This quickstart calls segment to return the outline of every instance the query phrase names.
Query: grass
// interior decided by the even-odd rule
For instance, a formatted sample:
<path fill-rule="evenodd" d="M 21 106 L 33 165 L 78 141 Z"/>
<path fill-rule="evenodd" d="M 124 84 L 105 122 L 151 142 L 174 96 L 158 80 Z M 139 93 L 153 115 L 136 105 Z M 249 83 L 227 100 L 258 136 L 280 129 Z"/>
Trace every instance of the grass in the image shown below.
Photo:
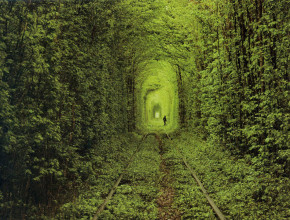
<path fill-rule="evenodd" d="M 158 144 L 153 136 L 149 136 L 143 143 L 143 147 L 137 155 L 124 176 L 111 200 L 110 200 L 105 209 L 100 215 L 100 219 L 156 219 L 158 212 L 156 200 L 159 190 L 159 183 L 160 173 L 159 169 L 160 159 L 159 155 Z M 80 193 L 75 200 L 65 204 L 61 207 L 61 211 L 56 217 L 56 219 L 91 219 L 108 194 L 110 190 L 128 162 L 130 157 L 137 147 L 137 142 L 138 144 L 142 136 L 133 136 L 127 137 L 117 137 L 109 142 L 109 148 L 104 160 L 100 161 L 98 169 L 96 170 L 97 176 L 93 182 L 88 183 L 88 187 L 80 188 Z"/>
<path fill-rule="evenodd" d="M 251 220 L 264 219 L 270 219 L 285 220 L 290 218 L 290 203 L 288 194 L 290 187 L 288 178 L 280 176 L 278 177 L 269 172 L 262 171 L 252 163 L 251 157 L 237 158 L 231 155 L 230 151 L 221 147 L 201 141 L 191 133 L 183 132 L 179 136 L 175 136 L 172 141 L 164 139 L 162 159 L 169 171 L 171 186 L 174 190 L 174 200 L 171 207 L 179 213 L 182 219 L 217 219 L 201 191 L 189 172 L 185 167 L 179 154 L 173 146 L 178 146 L 210 195 L 227 219 L 247 219 Z M 106 208 L 99 219 L 158 219 L 158 209 L 157 200 L 161 193 L 161 184 L 164 173 L 160 169 L 161 160 L 157 140 L 151 135 L 145 140 L 143 148 L 137 155 Z M 65 204 L 61 207 L 61 211 L 55 219 L 90 219 L 104 200 L 136 148 L 142 136 L 132 135 L 118 136 L 110 141 L 102 157 L 96 155 L 95 175 L 88 179 L 87 185 L 80 189 L 80 193 L 75 197 L 74 201 Z"/>
<path fill-rule="evenodd" d="M 196 189 L 196 184 L 188 179 L 189 174 L 186 170 L 182 171 L 182 165 L 178 160 L 177 153 L 173 146 L 178 146 L 190 165 L 195 171 L 210 195 L 224 214 L 229 219 L 289 219 L 290 215 L 290 203 L 288 195 L 290 187 L 288 178 L 276 177 L 270 173 L 262 172 L 253 165 L 249 159 L 239 159 L 232 156 L 228 150 L 214 145 L 211 145 L 201 141 L 191 133 L 182 133 L 180 137 L 175 138 L 171 143 L 167 143 L 168 147 L 168 163 L 172 164 L 177 183 L 175 187 L 180 192 L 180 196 L 176 200 L 176 205 L 183 207 L 184 217 L 195 211 L 200 212 L 201 207 L 195 207 L 196 201 L 195 193 L 199 193 Z M 213 218 L 209 211 L 208 217 L 201 215 L 207 212 L 205 208 L 198 218 L 201 219 Z"/>

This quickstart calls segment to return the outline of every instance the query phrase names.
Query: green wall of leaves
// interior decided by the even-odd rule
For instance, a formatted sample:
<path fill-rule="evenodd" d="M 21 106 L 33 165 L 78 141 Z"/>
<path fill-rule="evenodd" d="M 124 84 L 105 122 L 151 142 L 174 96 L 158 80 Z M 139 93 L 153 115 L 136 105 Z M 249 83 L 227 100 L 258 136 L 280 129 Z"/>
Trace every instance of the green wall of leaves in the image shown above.
<path fill-rule="evenodd" d="M 290 169 L 289 132 L 289 69 L 289 0 L 190 0 L 116 0 L 85 0 L 74 2 L 68 0 L 56 1 L 13 1 L 1 0 L 0 5 L 0 191 L 1 215 L 5 218 L 30 213 L 53 214 L 59 203 L 70 200 L 77 192 L 92 177 L 97 178 L 94 167 L 110 153 L 109 138 L 114 135 L 134 131 L 139 120 L 138 80 L 143 70 L 142 64 L 151 60 L 167 62 L 176 80 L 178 115 L 173 118 L 175 124 L 229 150 L 237 156 L 251 158 L 251 162 L 266 171 L 270 168 L 277 175 L 289 176 Z"/>

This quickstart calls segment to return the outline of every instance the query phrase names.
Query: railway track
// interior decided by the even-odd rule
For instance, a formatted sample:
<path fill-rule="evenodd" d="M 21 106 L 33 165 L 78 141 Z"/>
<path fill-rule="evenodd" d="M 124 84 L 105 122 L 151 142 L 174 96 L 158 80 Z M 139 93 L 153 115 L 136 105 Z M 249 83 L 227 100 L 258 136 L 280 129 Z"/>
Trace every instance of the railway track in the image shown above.
<path fill-rule="evenodd" d="M 182 158 L 184 164 L 191 174 L 200 188 L 203 194 L 206 198 L 209 204 L 212 208 L 215 213 L 220 220 L 224 220 L 226 219 L 211 197 L 209 195 L 203 185 L 194 171 L 188 163 L 186 159 L 178 147 L 174 145 L 174 146 Z M 169 140 L 171 140 L 170 136 L 167 133 L 166 135 Z"/>
<path fill-rule="evenodd" d="M 146 140 L 147 137 L 151 135 L 155 136 L 155 137 L 159 144 L 159 147 L 160 151 L 163 151 L 163 145 L 162 140 L 158 134 L 156 133 L 150 133 L 143 135 L 143 136 L 139 142 L 136 149 L 129 159 L 127 163 L 127 164 L 111 189 L 109 193 L 102 204 L 100 205 L 95 214 L 93 218 L 93 220 L 97 220 L 102 212 L 105 208 L 108 203 L 113 196 L 124 175 L 128 172 L 128 169 L 134 160 L 137 154 L 141 151 L 143 147 L 142 143 Z M 186 159 L 180 150 L 177 146 L 174 146 L 179 154 L 183 162 L 185 167 L 186 167 L 200 188 L 201 191 L 207 200 L 212 209 L 216 215 L 217 218 L 221 220 L 225 220 L 226 219 L 211 197 L 209 195 L 201 182 L 196 174 L 192 168 L 188 163 Z M 172 140 L 168 134 L 165 134 L 166 138 L 170 140 L 171 141 Z"/>

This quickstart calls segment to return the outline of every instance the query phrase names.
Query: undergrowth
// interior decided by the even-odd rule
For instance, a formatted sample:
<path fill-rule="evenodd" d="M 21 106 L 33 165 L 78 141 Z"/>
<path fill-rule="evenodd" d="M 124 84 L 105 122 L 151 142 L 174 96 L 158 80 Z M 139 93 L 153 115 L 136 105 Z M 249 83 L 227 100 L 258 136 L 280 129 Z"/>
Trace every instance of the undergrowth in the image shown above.
<path fill-rule="evenodd" d="M 170 143 L 169 141 L 164 145 L 166 146 L 165 151 L 164 157 L 166 161 L 166 165 L 170 168 L 172 177 L 175 180 L 172 185 L 175 190 L 175 194 L 173 206 L 174 208 L 178 209 L 183 219 L 216 219 L 213 212 L 209 206 L 208 207 L 207 201 L 200 190 L 190 173 L 185 167 L 179 153 L 176 149 L 173 144 L 178 144 L 176 143 L 180 140 L 176 140 L 176 142 Z"/>
<path fill-rule="evenodd" d="M 157 214 L 156 201 L 156 197 L 158 193 L 158 182 L 160 174 L 159 167 L 160 162 L 159 157 L 157 143 L 153 137 L 148 137 L 142 144 L 142 149 L 136 156 L 122 180 L 115 193 L 100 216 L 100 219 L 156 219 Z M 91 219 L 94 215 L 99 207 L 107 196 L 109 192 L 129 161 L 130 156 L 135 152 L 142 136 L 137 136 L 117 137 L 111 140 L 109 146 L 107 153 L 101 156 L 95 156 L 100 160 L 96 169 L 96 176 L 92 177 L 93 181 L 88 183 L 81 188 L 79 194 L 74 201 L 64 204 L 60 209 L 60 213 L 54 218 L 59 219 Z"/>
<path fill-rule="evenodd" d="M 107 210 L 105 210 L 99 218 L 104 219 L 156 219 L 158 212 L 156 204 L 156 198 L 159 190 L 158 181 L 159 183 L 160 173 L 159 168 L 160 160 L 158 152 L 158 146 L 154 137 L 150 136 L 142 143 L 142 148 L 130 166 L 120 185 L 117 189 L 116 193 L 108 205 Z"/>
<path fill-rule="evenodd" d="M 178 137 L 167 143 L 168 151 L 166 155 L 168 162 L 172 165 L 176 182 L 175 188 L 179 194 L 175 201 L 176 206 L 180 206 L 182 210 L 185 214 L 183 215 L 184 219 L 190 219 L 190 215 L 195 218 L 202 219 L 209 219 L 213 216 L 204 208 L 203 212 L 200 207 L 195 207 L 196 200 L 201 200 L 203 196 L 197 189 L 197 184 L 189 179 L 193 179 L 188 172 L 184 169 L 179 156 L 175 150 L 174 145 L 178 146 L 190 165 L 197 174 L 206 189 L 217 205 L 228 219 L 250 219 L 254 220 L 261 219 L 290 219 L 290 202 L 288 193 L 290 188 L 289 179 L 281 175 L 278 177 L 270 172 L 262 171 L 252 163 L 252 157 L 247 157 L 242 159 L 232 156 L 229 151 L 218 146 L 200 141 L 190 133 L 183 133 Z M 200 215 L 196 213 L 196 211 L 201 212 Z M 267 170 L 271 170 L 270 166 Z"/>

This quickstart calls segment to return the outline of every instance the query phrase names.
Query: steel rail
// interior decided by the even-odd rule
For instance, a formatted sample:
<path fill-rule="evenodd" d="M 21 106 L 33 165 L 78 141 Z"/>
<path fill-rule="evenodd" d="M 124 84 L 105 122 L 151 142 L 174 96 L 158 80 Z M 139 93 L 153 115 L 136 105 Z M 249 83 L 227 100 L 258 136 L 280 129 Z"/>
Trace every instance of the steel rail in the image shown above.
<path fill-rule="evenodd" d="M 208 202 L 212 208 L 213 210 L 219 218 L 220 220 L 224 220 L 226 219 L 225 217 L 215 203 L 211 198 L 204 187 L 202 183 L 199 179 L 196 174 L 187 162 L 185 158 L 182 153 L 177 146 L 174 145 L 174 146 L 181 156 L 184 163 L 187 168 L 190 172 L 193 177 L 197 183 L 199 185 L 202 192 L 206 198 Z M 171 141 L 172 140 L 168 134 L 166 134 L 167 138 Z"/>
<path fill-rule="evenodd" d="M 133 161 L 136 155 L 142 148 L 142 143 L 147 136 L 151 134 L 151 133 L 149 134 L 144 134 L 142 138 L 138 145 L 137 149 L 135 151 L 131 156 L 129 160 L 129 161 L 119 177 L 112 188 L 108 195 L 104 201 L 98 209 L 95 214 L 93 218 L 93 220 L 97 220 L 102 211 L 104 210 L 107 204 L 112 197 L 121 181 L 124 175 L 127 171 L 130 165 Z"/>

